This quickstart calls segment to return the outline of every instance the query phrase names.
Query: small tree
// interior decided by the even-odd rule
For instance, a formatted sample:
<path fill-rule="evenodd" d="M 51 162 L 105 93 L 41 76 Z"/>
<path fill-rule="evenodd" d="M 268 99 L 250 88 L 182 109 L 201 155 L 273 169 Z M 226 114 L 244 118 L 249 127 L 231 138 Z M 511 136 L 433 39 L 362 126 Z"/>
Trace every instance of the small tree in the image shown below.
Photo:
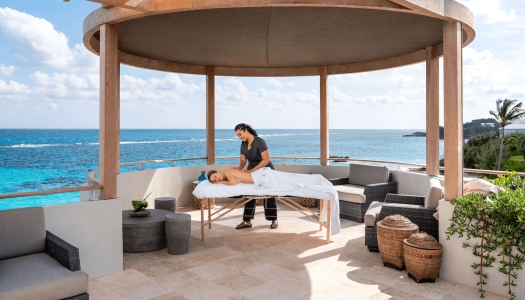
<path fill-rule="evenodd" d="M 504 135 L 504 129 L 506 125 L 510 124 L 514 121 L 519 119 L 525 115 L 525 110 L 521 109 L 522 105 L 522 102 L 517 103 L 518 100 L 505 99 L 505 100 L 498 99 L 496 102 L 497 110 L 495 111 L 490 110 L 490 114 L 494 116 L 498 122 L 500 122 L 502 132 L 501 133 L 501 137 L 499 154 L 498 158 L 497 169 L 500 170 L 501 163 L 501 159 L 503 147 Z"/>

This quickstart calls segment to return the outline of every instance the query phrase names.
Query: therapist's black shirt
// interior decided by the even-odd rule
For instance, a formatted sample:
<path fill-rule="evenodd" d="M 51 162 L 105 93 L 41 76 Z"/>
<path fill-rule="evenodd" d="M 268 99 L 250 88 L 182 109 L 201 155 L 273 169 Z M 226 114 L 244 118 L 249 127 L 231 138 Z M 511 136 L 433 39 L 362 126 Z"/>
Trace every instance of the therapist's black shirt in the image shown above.
<path fill-rule="evenodd" d="M 240 153 L 244 154 L 248 162 L 248 170 L 250 170 L 257 166 L 262 160 L 262 155 L 260 154 L 268 149 L 266 143 L 261 137 L 255 136 L 251 146 L 250 150 L 248 150 L 248 142 L 241 142 Z M 271 161 L 265 166 L 275 169 Z"/>

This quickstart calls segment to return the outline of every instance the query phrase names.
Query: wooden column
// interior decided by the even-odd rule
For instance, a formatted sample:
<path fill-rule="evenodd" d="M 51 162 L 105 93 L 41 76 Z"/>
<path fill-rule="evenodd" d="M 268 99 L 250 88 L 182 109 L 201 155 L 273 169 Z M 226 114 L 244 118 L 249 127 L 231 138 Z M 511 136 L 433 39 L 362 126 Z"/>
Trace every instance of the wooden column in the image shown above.
<path fill-rule="evenodd" d="M 215 88 L 215 71 L 213 66 L 206 66 L 206 84 L 207 90 L 206 113 L 206 150 L 207 164 L 210 165 L 215 164 Z"/>
<path fill-rule="evenodd" d="M 321 165 L 325 166 L 329 164 L 328 160 L 329 156 L 329 112 L 328 89 L 328 77 L 327 66 L 322 66 L 318 69 L 320 69 L 320 161 Z"/>
<path fill-rule="evenodd" d="M 102 195 L 102 199 L 112 199 L 117 197 L 117 176 L 119 173 L 120 153 L 120 67 L 118 49 L 118 31 L 116 25 L 106 24 L 100 25 L 100 112 L 99 155 L 99 182 L 103 186 Z"/>
<path fill-rule="evenodd" d="M 462 27 L 460 22 L 454 21 L 452 22 L 444 22 L 443 52 L 444 62 L 444 143 L 445 175 L 444 179 L 445 189 L 445 200 L 453 200 L 458 196 L 462 195 L 463 189 L 463 116 L 462 83 Z"/>
<path fill-rule="evenodd" d="M 439 59 L 437 55 L 437 46 L 432 46 L 426 48 L 426 175 L 439 175 Z"/>

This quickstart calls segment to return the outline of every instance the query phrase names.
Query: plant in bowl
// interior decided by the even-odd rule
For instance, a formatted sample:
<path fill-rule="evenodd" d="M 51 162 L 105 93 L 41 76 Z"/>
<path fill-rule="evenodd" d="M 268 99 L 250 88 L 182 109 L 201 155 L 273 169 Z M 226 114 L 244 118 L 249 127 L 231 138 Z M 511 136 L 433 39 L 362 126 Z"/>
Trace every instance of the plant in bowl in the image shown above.
<path fill-rule="evenodd" d="M 129 213 L 132 216 L 136 216 L 140 217 L 141 216 L 145 216 L 149 215 L 149 210 L 148 212 L 145 208 L 149 207 L 148 206 L 147 198 L 151 195 L 151 191 L 147 196 L 141 199 L 132 200 L 132 205 L 134 210 L 130 210 Z"/>

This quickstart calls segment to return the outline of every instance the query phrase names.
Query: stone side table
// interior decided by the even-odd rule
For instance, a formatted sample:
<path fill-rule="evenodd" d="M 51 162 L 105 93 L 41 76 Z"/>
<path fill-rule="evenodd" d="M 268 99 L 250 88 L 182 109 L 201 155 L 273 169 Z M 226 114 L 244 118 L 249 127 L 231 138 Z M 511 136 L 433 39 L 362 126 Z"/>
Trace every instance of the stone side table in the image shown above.
<path fill-rule="evenodd" d="M 165 228 L 167 240 L 168 253 L 175 255 L 186 254 L 189 250 L 189 242 L 191 230 L 191 215 L 182 213 L 174 213 L 166 215 L 165 220 Z"/>
<path fill-rule="evenodd" d="M 176 199 L 173 197 L 157 197 L 159 198 L 155 198 L 155 209 L 159 209 L 166 210 L 172 212 L 176 212 Z"/>
<path fill-rule="evenodd" d="M 167 210 L 153 209 L 149 209 L 150 213 L 147 217 L 131 217 L 126 209 L 122 211 L 122 223 L 123 245 L 123 252 L 132 253 L 155 251 L 166 247 L 165 220 L 166 215 L 173 213 Z"/>

